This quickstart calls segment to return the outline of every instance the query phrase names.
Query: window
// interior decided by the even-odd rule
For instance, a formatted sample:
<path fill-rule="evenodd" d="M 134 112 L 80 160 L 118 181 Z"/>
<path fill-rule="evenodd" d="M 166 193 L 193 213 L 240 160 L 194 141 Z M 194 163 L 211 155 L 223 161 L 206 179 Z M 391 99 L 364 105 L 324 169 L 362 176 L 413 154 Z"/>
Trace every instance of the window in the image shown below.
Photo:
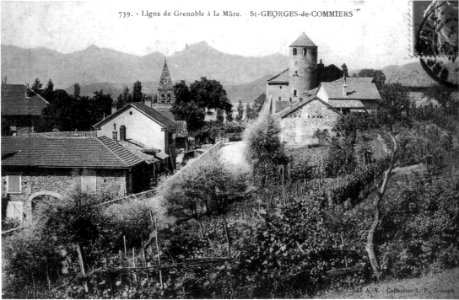
<path fill-rule="evenodd" d="M 293 96 L 296 97 L 297 95 L 297 90 L 294 90 L 293 92 Z"/>
<path fill-rule="evenodd" d="M 303 56 L 306 56 L 307 51 L 306 48 L 303 48 L 303 54 L 302 52 Z"/>
<path fill-rule="evenodd" d="M 294 76 L 298 76 L 298 72 L 299 71 L 295 70 Z"/>
<path fill-rule="evenodd" d="M 282 86 L 279 86 L 279 89 L 282 89 Z"/>
<path fill-rule="evenodd" d="M 171 94 L 169 93 L 167 93 L 167 102 L 171 102 Z"/>
<path fill-rule="evenodd" d="M 112 134 L 112 139 L 116 141 L 117 139 L 117 131 L 113 131 Z"/>
<path fill-rule="evenodd" d="M 279 97 L 278 100 L 281 101 L 281 97 Z"/>
<path fill-rule="evenodd" d="M 126 139 L 126 128 L 123 124 L 121 127 L 120 125 L 120 140 L 125 141 Z"/>
<path fill-rule="evenodd" d="M 8 175 L 7 178 L 7 192 L 9 193 L 18 194 L 22 193 L 21 175 Z"/>
<path fill-rule="evenodd" d="M 297 49 L 295 48 L 293 48 L 293 55 L 297 55 Z"/>

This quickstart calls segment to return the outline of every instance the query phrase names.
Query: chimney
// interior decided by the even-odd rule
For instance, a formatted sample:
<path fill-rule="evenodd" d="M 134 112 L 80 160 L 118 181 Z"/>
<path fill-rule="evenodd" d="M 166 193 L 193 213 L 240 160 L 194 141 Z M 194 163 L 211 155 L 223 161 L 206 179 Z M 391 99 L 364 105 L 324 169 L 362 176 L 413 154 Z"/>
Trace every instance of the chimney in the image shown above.
<path fill-rule="evenodd" d="M 113 126 L 112 139 L 116 141 L 117 141 L 118 131 L 117 133 L 116 127 L 116 123 L 114 123 Z"/>
<path fill-rule="evenodd" d="M 347 96 L 347 86 L 345 81 L 342 87 L 343 87 L 343 96 Z"/>

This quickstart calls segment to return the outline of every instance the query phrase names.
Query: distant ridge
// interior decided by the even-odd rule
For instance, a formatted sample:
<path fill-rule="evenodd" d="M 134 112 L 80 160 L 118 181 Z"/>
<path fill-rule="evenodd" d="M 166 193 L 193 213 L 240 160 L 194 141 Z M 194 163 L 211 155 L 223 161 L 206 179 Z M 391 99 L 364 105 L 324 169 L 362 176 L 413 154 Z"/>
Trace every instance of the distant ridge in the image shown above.
<path fill-rule="evenodd" d="M 166 57 L 160 53 L 156 52 L 142 56 L 133 55 L 106 48 L 102 48 L 92 45 L 83 50 L 65 54 L 45 48 L 38 48 L 26 49 L 9 45 L 2 45 L 2 75 L 8 77 L 8 81 L 18 83 L 32 82 L 37 76 L 43 83 L 51 77 L 57 88 L 65 88 L 77 82 L 81 85 L 105 82 L 112 82 L 159 81 L 162 66 Z M 184 80 L 193 81 L 203 76 L 228 83 L 246 83 L 256 80 L 265 74 L 274 73 L 288 64 L 288 57 L 278 54 L 261 57 L 249 57 L 227 54 L 217 50 L 210 46 L 205 42 L 190 45 L 185 49 L 167 57 L 167 61 L 174 81 Z"/>

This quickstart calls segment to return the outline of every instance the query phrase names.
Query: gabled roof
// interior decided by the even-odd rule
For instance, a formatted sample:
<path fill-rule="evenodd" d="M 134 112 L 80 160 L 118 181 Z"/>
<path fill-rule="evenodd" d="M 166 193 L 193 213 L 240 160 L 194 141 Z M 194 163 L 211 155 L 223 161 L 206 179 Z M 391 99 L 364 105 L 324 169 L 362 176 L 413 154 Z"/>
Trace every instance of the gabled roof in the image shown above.
<path fill-rule="evenodd" d="M 2 115 L 9 116 L 40 116 L 43 109 L 50 103 L 40 96 L 41 95 L 34 94 L 29 97 L 26 96 L 27 92 L 27 87 L 22 84 L 1 84 L 1 111 Z"/>
<path fill-rule="evenodd" d="M 285 109 L 277 114 L 280 118 L 283 118 L 296 111 L 306 105 L 316 100 L 321 102 L 321 103 L 325 105 L 332 110 L 341 115 L 341 113 L 335 108 L 329 104 L 325 102 L 316 96 L 311 96 L 310 98 L 303 101 L 295 104 L 290 107 Z"/>
<path fill-rule="evenodd" d="M 34 137 L 15 137 L 5 136 L 1 138 L 2 166 L 42 167 L 53 168 L 95 168 L 126 169 L 143 162 L 143 160 L 113 140 L 107 137 L 89 138 L 56 138 Z"/>
<path fill-rule="evenodd" d="M 312 40 L 303 32 L 290 46 L 291 47 L 316 47 L 316 46 Z"/>
<path fill-rule="evenodd" d="M 321 85 L 325 90 L 328 96 L 329 100 L 333 99 L 346 100 L 381 100 L 381 97 L 373 80 L 373 78 L 357 77 L 348 77 L 346 80 L 347 89 L 347 94 L 345 97 L 343 94 L 343 86 L 344 82 L 342 78 L 332 82 L 322 82 Z"/>
<path fill-rule="evenodd" d="M 287 68 L 278 74 L 267 80 L 269 85 L 269 83 L 280 82 L 287 82 L 287 84 L 289 80 L 288 75 L 288 71 L 289 69 Z"/>
<path fill-rule="evenodd" d="M 176 130 L 176 123 L 172 120 L 168 118 L 153 108 L 149 107 L 142 103 L 138 102 L 133 102 L 128 104 L 121 108 L 113 114 L 104 119 L 93 126 L 94 128 L 98 128 L 107 122 L 115 118 L 122 113 L 130 108 L 135 108 L 149 118 L 158 123 L 162 126 L 170 130 Z"/>

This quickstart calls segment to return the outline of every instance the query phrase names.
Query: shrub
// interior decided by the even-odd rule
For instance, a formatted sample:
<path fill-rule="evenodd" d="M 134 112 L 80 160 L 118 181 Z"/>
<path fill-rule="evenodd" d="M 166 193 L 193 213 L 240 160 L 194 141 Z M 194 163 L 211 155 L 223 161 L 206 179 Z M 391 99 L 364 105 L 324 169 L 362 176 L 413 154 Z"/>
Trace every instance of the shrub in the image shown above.
<path fill-rule="evenodd" d="M 163 180 L 158 189 L 158 193 L 161 197 L 168 208 L 169 213 L 175 216 L 187 218 L 195 218 L 205 214 L 218 214 L 225 213 L 227 209 L 227 205 L 241 197 L 246 188 L 246 179 L 245 175 L 236 174 L 228 171 L 216 156 L 211 156 L 198 165 L 194 165 L 190 168 Z"/>
<path fill-rule="evenodd" d="M 255 176 L 263 179 L 269 177 L 272 179 L 279 178 L 278 166 L 284 165 L 288 162 L 288 158 L 285 153 L 284 146 L 281 142 L 279 137 L 280 131 L 280 126 L 278 121 L 271 116 L 266 116 L 262 115 L 253 123 L 248 126 L 243 135 L 247 145 L 245 154 L 248 161 L 252 163 L 252 168 Z"/>
<path fill-rule="evenodd" d="M 385 201 L 382 208 L 384 214 L 378 235 L 381 266 L 386 275 L 398 278 L 417 276 L 433 271 L 459 266 L 459 186 L 453 186 L 451 182 L 440 179 L 435 179 L 430 183 L 420 184 L 416 190 L 405 190 L 397 192 L 389 197 L 390 201 Z"/>

